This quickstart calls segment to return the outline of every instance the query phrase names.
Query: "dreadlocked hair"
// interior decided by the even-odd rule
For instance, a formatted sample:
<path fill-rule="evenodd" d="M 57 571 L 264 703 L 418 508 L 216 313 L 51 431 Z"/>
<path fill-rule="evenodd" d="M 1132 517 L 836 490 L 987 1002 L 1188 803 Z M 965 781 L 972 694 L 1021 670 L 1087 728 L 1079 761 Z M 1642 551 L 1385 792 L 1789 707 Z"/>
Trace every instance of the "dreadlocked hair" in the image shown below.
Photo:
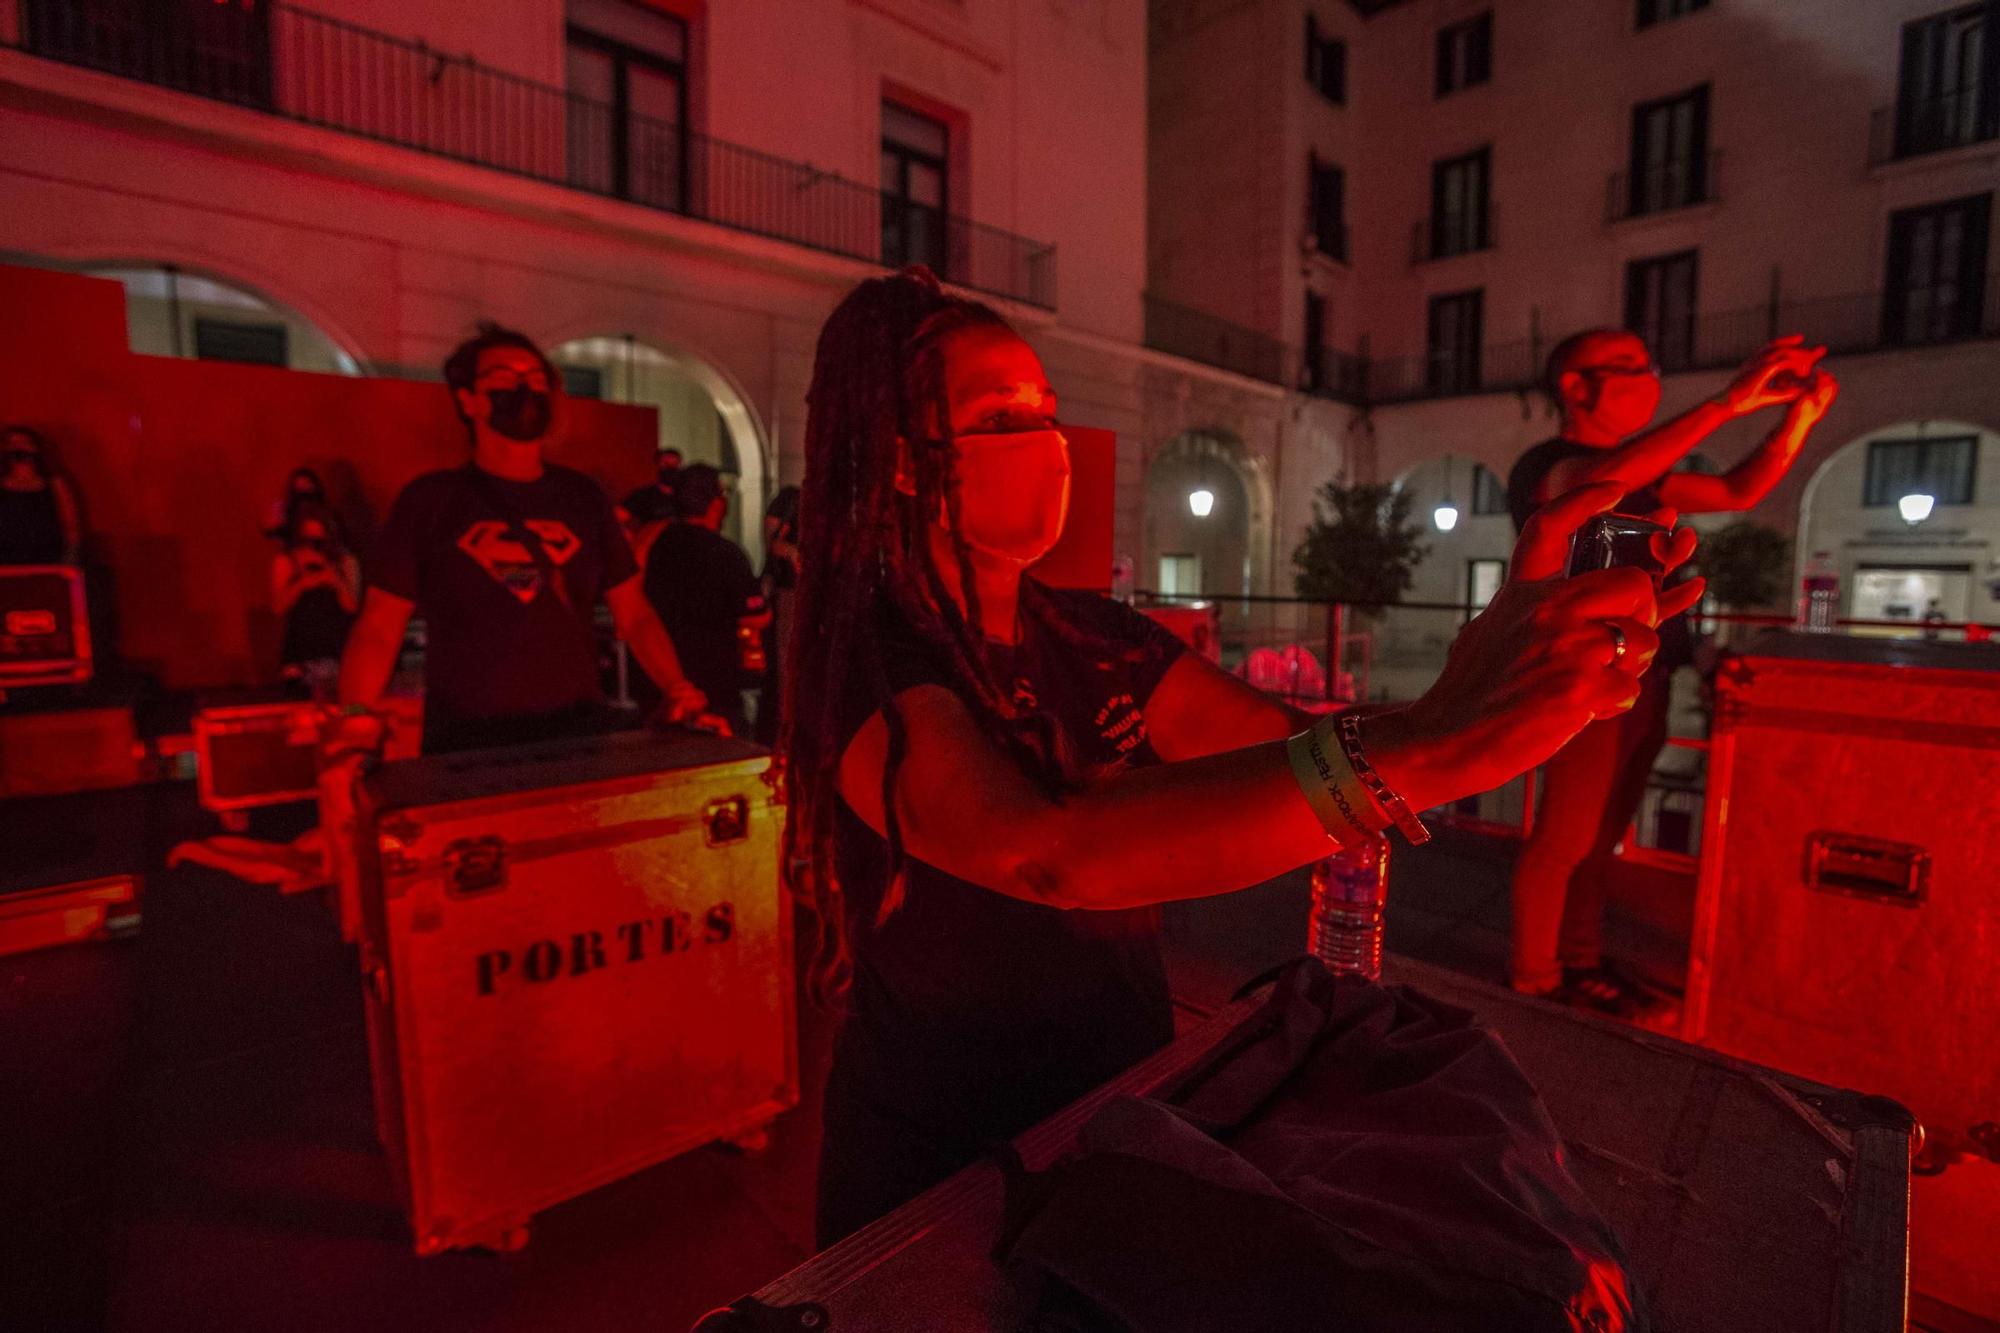
<path fill-rule="evenodd" d="M 881 789 L 889 874 L 872 922 L 882 925 L 903 901 L 907 862 L 893 791 L 908 741 L 904 717 L 892 694 L 885 638 L 919 643 L 936 658 L 984 731 L 1056 800 L 1075 783 L 1074 760 L 1053 715 L 1015 702 L 1010 684 L 995 680 L 986 661 L 971 553 L 962 535 L 944 356 L 950 335 L 974 328 L 1009 328 L 1001 317 L 983 304 L 946 294 L 930 270 L 918 267 L 864 282 L 836 308 L 821 331 L 809 393 L 799 531 L 800 563 L 776 772 L 788 807 L 781 852 L 785 885 L 813 913 L 815 941 L 808 990 L 818 1002 L 839 1004 L 853 979 L 848 905 L 835 865 L 836 787 L 848 690 L 865 687 L 889 733 Z M 1062 621 L 1039 584 L 1023 579 L 1020 611 L 1071 643 L 1087 642 L 1082 631 Z M 932 554 L 930 517 L 945 513 L 965 608 L 962 612 Z M 914 494 L 897 488 L 898 459 L 905 440 Z"/>

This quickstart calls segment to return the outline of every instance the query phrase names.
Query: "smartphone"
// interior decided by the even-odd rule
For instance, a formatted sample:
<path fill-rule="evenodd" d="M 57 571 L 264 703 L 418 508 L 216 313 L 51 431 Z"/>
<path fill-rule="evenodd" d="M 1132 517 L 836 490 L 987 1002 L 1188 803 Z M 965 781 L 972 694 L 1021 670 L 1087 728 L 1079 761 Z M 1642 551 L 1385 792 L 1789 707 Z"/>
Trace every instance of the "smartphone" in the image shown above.
<path fill-rule="evenodd" d="M 1651 575 L 1657 585 L 1668 571 L 1658 553 L 1667 543 L 1654 539 L 1666 537 L 1672 530 L 1649 520 L 1617 514 L 1603 514 L 1590 519 L 1574 534 L 1566 572 L 1568 576 L 1615 567 L 1641 568 Z"/>

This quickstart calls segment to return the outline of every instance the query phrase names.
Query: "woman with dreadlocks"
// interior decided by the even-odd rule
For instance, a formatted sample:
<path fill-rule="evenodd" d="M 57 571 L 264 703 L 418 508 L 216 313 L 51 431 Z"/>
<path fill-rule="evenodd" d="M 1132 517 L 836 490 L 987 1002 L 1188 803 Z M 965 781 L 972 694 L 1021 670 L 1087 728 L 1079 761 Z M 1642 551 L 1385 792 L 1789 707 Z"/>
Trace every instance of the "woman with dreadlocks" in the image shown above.
<path fill-rule="evenodd" d="M 823 1246 L 883 1214 L 1171 1040 L 1169 996 L 1157 940 L 1159 904 L 1242 889 L 1314 861 L 1392 823 L 1424 836 L 1411 813 L 1495 786 L 1544 760 L 1592 720 L 1629 709 L 1658 642 L 1653 626 L 1700 595 L 1699 579 L 1660 595 L 1636 569 L 1558 578 L 1572 529 L 1620 498 L 1614 485 L 1584 490 L 1550 504 L 1522 537 L 1511 582 L 1461 634 L 1438 684 L 1416 704 L 1367 716 L 1357 727 L 1298 719 L 1110 599 L 1049 588 L 1023 573 L 1057 542 L 1067 510 L 1070 471 L 1054 393 L 1034 352 L 989 308 L 945 294 L 925 270 L 864 282 L 827 321 L 809 394 L 799 582 L 781 755 L 790 799 L 784 846 L 789 883 L 818 913 L 815 992 L 845 1009 L 826 1093 L 817 1226 Z M 1686 533 L 1661 554 L 1677 565 L 1694 542 Z"/>

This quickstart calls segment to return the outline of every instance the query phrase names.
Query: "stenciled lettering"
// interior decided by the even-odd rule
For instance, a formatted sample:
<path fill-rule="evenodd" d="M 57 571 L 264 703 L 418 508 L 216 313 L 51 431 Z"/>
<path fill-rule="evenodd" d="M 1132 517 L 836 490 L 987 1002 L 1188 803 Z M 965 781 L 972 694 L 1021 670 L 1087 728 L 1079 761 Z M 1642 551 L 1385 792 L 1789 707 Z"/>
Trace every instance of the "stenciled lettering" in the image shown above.
<path fill-rule="evenodd" d="M 704 910 L 698 922 L 690 912 L 676 910 L 654 917 L 621 922 L 608 931 L 591 929 L 573 932 L 567 939 L 538 939 L 516 949 L 498 948 L 477 954 L 473 960 L 477 994 L 484 996 L 499 994 L 507 977 L 518 975 L 524 982 L 539 985 L 620 966 L 688 952 L 698 944 L 709 946 L 726 944 L 736 936 L 734 904 L 722 901 Z M 657 938 L 657 947 L 648 947 Z"/>

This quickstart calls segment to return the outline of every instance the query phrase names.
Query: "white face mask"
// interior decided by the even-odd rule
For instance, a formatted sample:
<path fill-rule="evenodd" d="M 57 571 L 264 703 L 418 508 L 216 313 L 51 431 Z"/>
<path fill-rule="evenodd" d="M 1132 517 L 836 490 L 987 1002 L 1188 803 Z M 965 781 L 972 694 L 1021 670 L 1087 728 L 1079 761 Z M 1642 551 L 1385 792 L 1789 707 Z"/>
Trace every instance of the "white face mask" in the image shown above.
<path fill-rule="evenodd" d="M 974 550 L 1026 567 L 1044 557 L 1059 541 L 1067 515 L 1071 480 L 1067 439 L 1053 428 L 1019 433 L 965 434 L 955 438 L 961 535 Z"/>

